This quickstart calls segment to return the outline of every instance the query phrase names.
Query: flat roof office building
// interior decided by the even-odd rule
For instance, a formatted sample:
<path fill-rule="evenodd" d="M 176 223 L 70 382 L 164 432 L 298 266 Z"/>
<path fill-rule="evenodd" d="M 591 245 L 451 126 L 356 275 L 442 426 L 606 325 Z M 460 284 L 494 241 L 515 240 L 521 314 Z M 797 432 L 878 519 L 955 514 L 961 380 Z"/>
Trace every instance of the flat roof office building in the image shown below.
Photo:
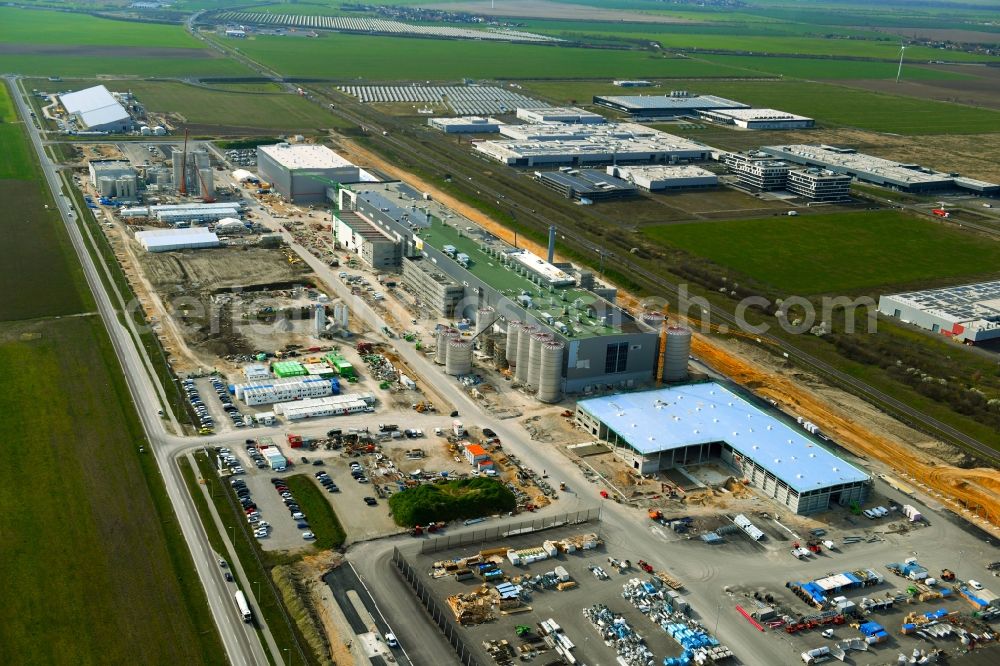
<path fill-rule="evenodd" d="M 689 385 L 588 399 L 577 401 L 576 423 L 596 438 L 608 443 L 614 452 L 641 474 L 721 460 L 766 495 L 798 514 L 804 515 L 867 500 L 872 478 L 831 452 L 801 429 L 762 405 L 758 406 L 735 391 L 715 382 Z"/>
<path fill-rule="evenodd" d="M 880 296 L 878 312 L 953 339 L 969 343 L 973 343 L 1000 338 L 1000 281 L 987 282 Z"/>
<path fill-rule="evenodd" d="M 287 200 L 296 203 L 318 203 L 327 200 L 329 188 L 336 189 L 336 184 L 359 182 L 362 178 L 361 169 L 326 147 L 320 145 L 280 143 L 257 147 L 258 172 L 262 180 L 271 183 L 274 189 Z"/>
<path fill-rule="evenodd" d="M 823 169 L 795 169 L 788 172 L 786 189 L 790 192 L 814 201 L 827 202 L 847 201 L 850 197 L 850 188 L 852 177 L 846 174 L 839 174 Z"/>

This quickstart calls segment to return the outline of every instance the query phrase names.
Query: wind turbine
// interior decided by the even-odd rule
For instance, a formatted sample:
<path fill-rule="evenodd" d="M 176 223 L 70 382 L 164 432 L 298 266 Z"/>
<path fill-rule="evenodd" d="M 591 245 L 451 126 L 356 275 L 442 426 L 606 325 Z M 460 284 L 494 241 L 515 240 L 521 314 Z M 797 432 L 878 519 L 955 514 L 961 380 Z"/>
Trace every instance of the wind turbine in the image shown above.
<path fill-rule="evenodd" d="M 901 42 L 900 55 L 900 59 L 898 68 L 897 72 L 896 83 L 898 84 L 900 79 L 903 62 L 905 51 L 905 46 L 906 48 L 905 42 Z"/>

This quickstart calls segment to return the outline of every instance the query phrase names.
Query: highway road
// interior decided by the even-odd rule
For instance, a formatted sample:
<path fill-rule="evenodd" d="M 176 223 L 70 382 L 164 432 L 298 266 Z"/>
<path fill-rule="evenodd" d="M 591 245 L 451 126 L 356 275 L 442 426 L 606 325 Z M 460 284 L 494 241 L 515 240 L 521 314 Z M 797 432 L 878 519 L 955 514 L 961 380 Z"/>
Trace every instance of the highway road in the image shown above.
<path fill-rule="evenodd" d="M 115 306 L 101 279 L 101 273 L 87 249 L 70 199 L 62 194 L 62 183 L 56 167 L 46 155 L 38 128 L 30 118 L 30 109 L 24 99 L 24 93 L 15 77 L 6 77 L 21 115 L 25 122 L 46 181 L 83 269 L 85 276 L 122 368 L 139 417 L 163 478 L 170 499 L 208 599 L 210 608 L 230 662 L 235 665 L 265 665 L 268 660 L 256 631 L 237 616 L 234 601 L 217 563 L 218 555 L 211 548 L 197 512 L 176 462 L 176 457 L 183 451 L 204 442 L 199 439 L 182 437 L 168 433 L 159 412 L 166 403 L 162 386 L 152 379 L 151 363 L 143 348 L 136 343 L 134 324 L 126 317 L 129 327 L 123 326 L 117 315 Z M 258 606 L 250 591 L 249 580 L 242 582 L 252 605 Z M 275 662 L 282 663 L 280 651 L 276 654 L 272 651 Z M 171 414 L 170 420 L 172 427 L 179 428 Z M 261 631 L 269 635 L 265 624 Z"/>

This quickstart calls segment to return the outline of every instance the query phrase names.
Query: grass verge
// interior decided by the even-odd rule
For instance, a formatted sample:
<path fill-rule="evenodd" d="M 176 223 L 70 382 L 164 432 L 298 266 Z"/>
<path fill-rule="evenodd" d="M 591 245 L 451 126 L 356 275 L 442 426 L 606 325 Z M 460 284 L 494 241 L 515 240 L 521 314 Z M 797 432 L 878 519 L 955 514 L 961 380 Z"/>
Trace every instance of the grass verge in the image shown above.
<path fill-rule="evenodd" d="M 308 519 L 311 531 L 316 535 L 315 547 L 321 550 L 336 549 L 343 545 L 346 538 L 346 534 L 336 514 L 331 505 L 317 485 L 307 474 L 297 474 L 285 478 L 288 487 L 298 501 Z"/>

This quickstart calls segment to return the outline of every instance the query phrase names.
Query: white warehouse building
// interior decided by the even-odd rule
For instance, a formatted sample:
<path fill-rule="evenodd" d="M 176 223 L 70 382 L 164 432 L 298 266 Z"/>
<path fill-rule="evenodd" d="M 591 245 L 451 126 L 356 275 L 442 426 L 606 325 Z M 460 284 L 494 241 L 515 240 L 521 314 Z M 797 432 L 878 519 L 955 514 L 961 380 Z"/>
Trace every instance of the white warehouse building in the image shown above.
<path fill-rule="evenodd" d="M 452 134 L 463 133 L 482 134 L 499 132 L 502 122 L 491 117 L 473 116 L 464 116 L 460 117 L 450 117 L 428 118 L 428 125 L 443 132 Z"/>
<path fill-rule="evenodd" d="M 216 234 L 204 228 L 188 228 L 186 229 L 159 229 L 135 232 L 135 237 L 142 247 L 150 252 L 164 252 L 177 250 L 215 248 L 220 246 L 220 242 Z"/>
<path fill-rule="evenodd" d="M 132 118 L 126 109 L 104 85 L 98 85 L 93 87 L 59 96 L 59 100 L 66 112 L 77 124 L 78 129 L 94 132 L 122 133 L 131 131 L 133 127 Z"/>
<path fill-rule="evenodd" d="M 249 406 L 275 403 L 330 396 L 339 393 L 339 381 L 335 379 L 327 379 L 315 377 L 290 377 L 264 381 L 254 381 L 232 386 L 230 390 L 237 398 Z"/>
<path fill-rule="evenodd" d="M 1000 280 L 982 283 L 972 284 L 880 296 L 878 308 L 880 313 L 962 342 L 975 343 L 1000 338 Z"/>
<path fill-rule="evenodd" d="M 518 108 L 516 114 L 518 119 L 531 123 L 560 123 L 583 124 L 602 124 L 606 122 L 604 116 L 575 107 L 543 107 L 541 108 Z"/>

